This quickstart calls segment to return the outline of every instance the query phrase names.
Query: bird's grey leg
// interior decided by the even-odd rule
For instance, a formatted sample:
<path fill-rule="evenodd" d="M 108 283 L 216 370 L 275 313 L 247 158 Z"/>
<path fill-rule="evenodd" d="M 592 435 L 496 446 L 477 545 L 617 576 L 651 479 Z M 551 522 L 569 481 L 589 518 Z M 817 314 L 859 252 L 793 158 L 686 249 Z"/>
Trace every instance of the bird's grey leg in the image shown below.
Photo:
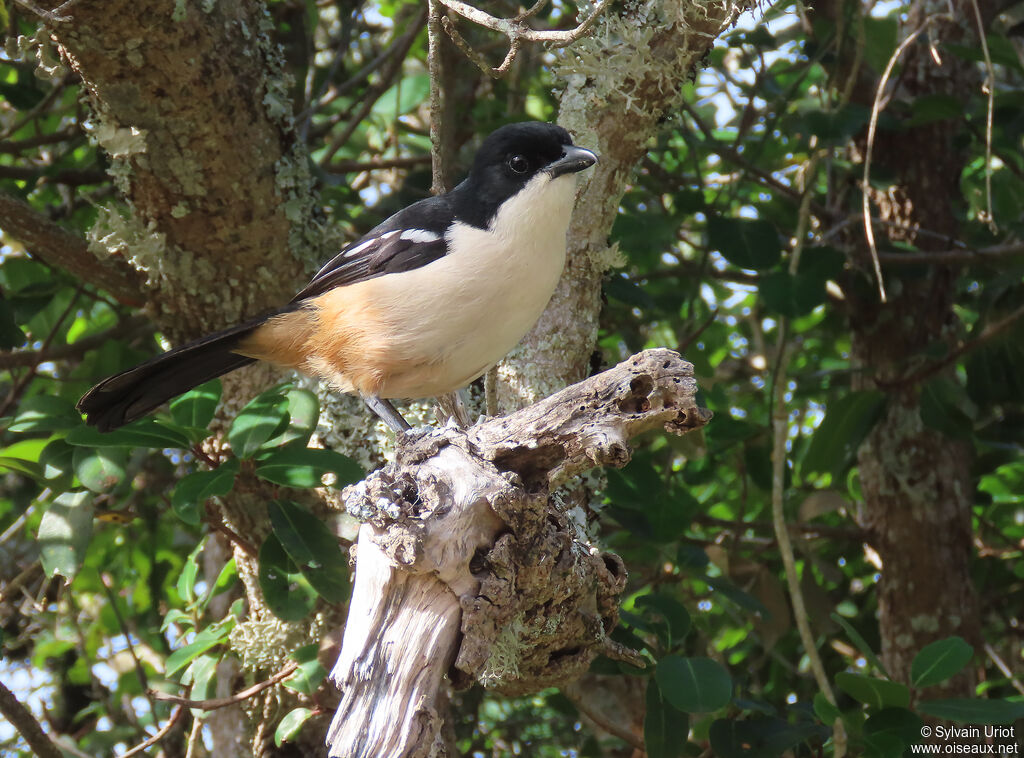
<path fill-rule="evenodd" d="M 396 433 L 404 432 L 410 430 L 412 427 L 401 415 L 387 399 L 383 399 L 376 395 L 364 395 L 362 398 L 367 407 L 382 420 L 386 423 L 389 428 Z"/>
<path fill-rule="evenodd" d="M 449 418 L 454 418 L 460 428 L 465 429 L 471 426 L 471 421 L 469 416 L 469 412 L 464 402 L 461 389 L 437 397 L 436 399 L 439 411 L 438 418 L 441 423 L 446 423 Z"/>

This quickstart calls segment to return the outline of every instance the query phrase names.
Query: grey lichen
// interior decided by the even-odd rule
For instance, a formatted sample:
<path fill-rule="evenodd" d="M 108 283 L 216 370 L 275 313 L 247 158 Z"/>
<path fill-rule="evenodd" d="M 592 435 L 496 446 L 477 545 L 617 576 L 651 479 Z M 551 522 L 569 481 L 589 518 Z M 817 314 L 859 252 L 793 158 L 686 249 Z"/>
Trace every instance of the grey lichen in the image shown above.
<path fill-rule="evenodd" d="M 238 654 L 243 670 L 254 672 L 279 668 L 295 650 L 301 647 L 318 642 L 323 638 L 326 627 L 326 621 L 322 613 L 317 613 L 306 623 L 284 622 L 269 614 L 265 618 L 242 621 L 230 632 L 229 641 L 231 649 Z"/>

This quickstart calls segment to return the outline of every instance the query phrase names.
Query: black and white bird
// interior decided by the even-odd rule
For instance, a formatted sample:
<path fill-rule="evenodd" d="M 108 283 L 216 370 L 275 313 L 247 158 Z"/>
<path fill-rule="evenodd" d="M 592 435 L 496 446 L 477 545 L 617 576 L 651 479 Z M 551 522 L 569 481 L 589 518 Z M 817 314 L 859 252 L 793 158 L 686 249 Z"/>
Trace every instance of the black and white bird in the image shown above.
<path fill-rule="evenodd" d="M 503 126 L 484 139 L 467 178 L 449 193 L 419 201 L 398 212 L 332 258 L 287 305 L 252 320 L 176 348 L 95 385 L 77 403 L 89 423 L 106 432 L 140 418 L 168 400 L 211 379 L 261 359 L 320 378 L 342 392 L 355 392 L 396 432 L 409 426 L 387 399 L 436 397 L 466 386 L 506 355 L 536 322 L 551 297 L 564 266 L 567 230 L 575 198 L 575 175 L 597 162 L 594 153 L 576 146 L 564 128 L 536 121 Z"/>

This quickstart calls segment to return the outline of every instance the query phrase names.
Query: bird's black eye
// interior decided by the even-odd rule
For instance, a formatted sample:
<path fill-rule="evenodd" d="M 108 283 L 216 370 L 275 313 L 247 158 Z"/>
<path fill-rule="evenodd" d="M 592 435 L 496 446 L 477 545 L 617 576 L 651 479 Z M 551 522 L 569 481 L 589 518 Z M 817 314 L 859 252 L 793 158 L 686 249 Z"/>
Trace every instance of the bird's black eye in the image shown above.
<path fill-rule="evenodd" d="M 514 155 L 508 159 L 508 166 L 515 174 L 524 174 L 528 172 L 530 164 L 527 158 L 522 155 Z"/>

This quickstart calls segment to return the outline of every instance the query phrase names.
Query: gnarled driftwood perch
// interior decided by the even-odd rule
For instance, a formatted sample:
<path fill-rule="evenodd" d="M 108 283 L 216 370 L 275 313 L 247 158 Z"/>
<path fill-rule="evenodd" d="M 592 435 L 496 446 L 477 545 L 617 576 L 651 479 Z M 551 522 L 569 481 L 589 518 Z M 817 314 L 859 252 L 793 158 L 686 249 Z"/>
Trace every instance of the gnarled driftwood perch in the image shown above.
<path fill-rule="evenodd" d="M 346 509 L 363 521 L 356 549 L 356 578 L 341 654 L 331 676 L 343 694 L 328 735 L 331 756 L 342 758 L 411 758 L 427 755 L 441 722 L 435 706 L 443 677 L 449 675 L 457 687 L 476 682 L 511 695 L 568 683 L 583 673 L 597 654 L 638 662 L 634 653 L 615 644 L 608 636 L 617 622 L 618 599 L 627 579 L 620 557 L 591 546 L 579 525 L 551 497 L 553 486 L 594 466 L 623 466 L 630 458 L 629 438 L 659 426 L 679 435 L 706 424 L 711 414 L 696 406 L 692 366 L 671 350 L 647 350 L 612 368 L 506 417 L 485 420 L 464 431 L 451 427 L 410 432 L 402 439 L 398 460 L 345 491 Z"/>

